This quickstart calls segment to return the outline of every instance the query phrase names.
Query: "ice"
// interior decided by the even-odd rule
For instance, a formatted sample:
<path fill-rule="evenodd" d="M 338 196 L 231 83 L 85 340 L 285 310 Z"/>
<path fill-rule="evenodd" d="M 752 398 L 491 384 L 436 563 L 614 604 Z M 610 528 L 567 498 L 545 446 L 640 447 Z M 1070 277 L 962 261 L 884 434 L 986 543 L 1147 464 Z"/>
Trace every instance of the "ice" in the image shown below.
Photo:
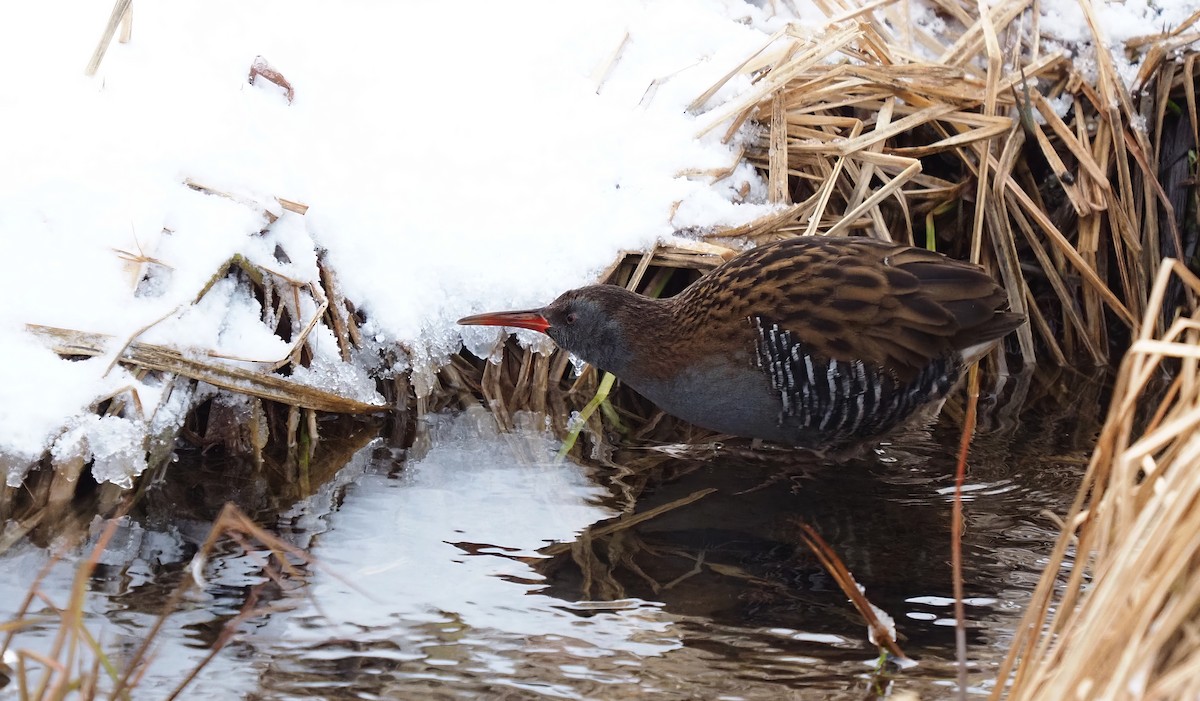
<path fill-rule="evenodd" d="M 153 436 L 157 436 L 181 424 L 192 405 L 192 401 L 196 393 L 186 380 L 179 385 L 170 388 L 170 394 L 157 403 L 150 421 L 149 433 Z"/>
<path fill-rule="evenodd" d="M 580 377 L 587 367 L 587 362 L 581 358 L 572 353 L 573 354 L 569 354 L 569 359 L 572 370 L 572 375 L 575 377 Z"/>
<path fill-rule="evenodd" d="M 56 461 L 82 455 L 86 459 L 92 459 L 92 473 L 97 482 L 111 482 L 125 489 L 132 488 L 133 480 L 146 469 L 145 445 L 148 426 L 144 421 L 113 416 L 84 415 L 56 442 L 52 451 Z"/>
<path fill-rule="evenodd" d="M 508 334 L 505 330 L 489 327 L 466 328 L 462 333 L 462 341 L 465 349 L 477 357 L 492 360 L 499 360 L 498 352 Z"/>
<path fill-rule="evenodd" d="M 138 522 L 125 515 L 117 519 L 110 538 L 97 560 L 100 564 L 112 566 L 123 566 L 128 565 L 136 559 L 141 550 L 146 531 Z M 97 517 L 93 524 L 93 538 L 98 539 L 102 531 L 110 527 L 110 523 Z M 87 550 L 94 548 L 94 542 Z"/>
<path fill-rule="evenodd" d="M 365 403 L 383 406 L 385 400 L 377 393 L 375 382 L 362 368 L 325 357 L 314 357 L 309 367 L 298 367 L 294 369 L 291 378 L 297 382 L 327 391 Z"/>
<path fill-rule="evenodd" d="M 312 554 L 323 566 L 314 569 L 311 586 L 296 594 L 294 613 L 272 616 L 264 639 L 338 640 L 351 629 L 358 641 L 371 636 L 403 637 L 403 630 L 425 620 L 458 620 L 465 628 L 572 641 L 605 654 L 623 650 L 639 654 L 659 654 L 679 646 L 670 621 L 657 606 L 644 601 L 604 602 L 604 608 L 584 617 L 569 611 L 571 604 L 539 593 L 541 576 L 523 560 L 543 557 L 538 550 L 550 543 L 572 540 L 583 527 L 615 513 L 596 502 L 608 493 L 593 483 L 582 466 L 555 460 L 556 442 L 543 432 L 526 428 L 501 436 L 485 411 L 454 416 L 433 416 L 425 426 L 434 447 L 423 458 L 410 460 L 396 479 L 384 469 L 371 470 L 366 450 L 332 483 L 291 511 L 286 518 L 304 523 L 310 516 L 328 520 L 327 530 L 313 541 Z M 335 619 L 322 619 L 315 629 L 312 617 L 324 610 L 337 610 Z M 537 424 L 532 417 L 523 417 L 517 424 Z"/>
<path fill-rule="evenodd" d="M 954 598 L 935 596 L 929 596 L 921 596 L 911 597 L 905 600 L 906 602 L 938 607 L 951 607 L 954 603 Z M 968 597 L 963 599 L 964 605 L 979 606 L 990 606 L 997 603 L 996 599 L 988 597 Z"/>
<path fill-rule="evenodd" d="M 894 641 L 897 639 L 895 621 L 887 612 L 875 605 L 868 602 L 870 608 L 883 628 L 888 637 Z M 876 639 L 875 630 L 872 626 L 868 626 L 868 637 L 870 642 L 878 646 L 882 642 Z"/>

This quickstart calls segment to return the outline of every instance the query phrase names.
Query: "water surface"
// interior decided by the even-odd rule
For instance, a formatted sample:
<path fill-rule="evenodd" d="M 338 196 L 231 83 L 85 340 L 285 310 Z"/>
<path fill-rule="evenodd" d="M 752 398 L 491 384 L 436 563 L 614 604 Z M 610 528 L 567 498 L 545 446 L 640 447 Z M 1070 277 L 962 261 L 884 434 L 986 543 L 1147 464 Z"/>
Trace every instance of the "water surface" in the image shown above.
<path fill-rule="evenodd" d="M 118 660 L 140 642 L 208 532 L 202 494 L 221 495 L 213 480 L 238 485 L 241 505 L 287 541 L 313 554 L 319 565 L 294 560 L 298 573 L 275 581 L 263 574 L 266 549 L 247 551 L 228 541 L 202 567 L 204 588 L 191 590 L 156 640 L 155 658 L 135 697 L 162 698 L 199 662 L 238 613 L 231 640 L 187 689 L 182 699 L 309 698 L 864 699 L 910 689 L 922 698 L 949 698 L 954 680 L 949 530 L 957 431 L 949 420 L 931 430 L 914 430 L 844 464 L 825 464 L 801 453 L 760 454 L 730 448 L 701 459 L 675 458 L 638 473 L 647 451 L 628 448 L 591 467 L 555 460 L 556 442 L 537 429 L 499 435 L 486 413 L 431 417 L 421 447 L 405 453 L 373 440 L 313 495 L 294 504 L 274 504 L 255 481 L 180 463 L 174 470 L 197 470 L 184 489 L 169 480 L 138 514 L 126 518 L 91 582 L 86 614 L 91 629 Z M 968 481 L 964 545 L 973 689 L 986 691 L 1057 532 L 1043 511 L 1064 512 L 1077 486 L 1090 436 L 1069 418 L 1029 411 L 1022 422 L 1008 421 L 976 438 Z M 920 663 L 910 670 L 878 669 L 864 624 L 800 539 L 801 522 L 815 526 L 846 563 L 873 603 L 896 618 L 905 652 Z M 46 549 L 23 543 L 0 559 L 0 618 L 7 619 L 48 557 Z M 69 554 L 40 587 L 54 605 L 65 602 L 77 554 Z M 14 647 L 47 649 L 56 627 L 48 621 L 18 636 Z M 627 527 L 622 519 L 699 495 L 695 500 Z"/>

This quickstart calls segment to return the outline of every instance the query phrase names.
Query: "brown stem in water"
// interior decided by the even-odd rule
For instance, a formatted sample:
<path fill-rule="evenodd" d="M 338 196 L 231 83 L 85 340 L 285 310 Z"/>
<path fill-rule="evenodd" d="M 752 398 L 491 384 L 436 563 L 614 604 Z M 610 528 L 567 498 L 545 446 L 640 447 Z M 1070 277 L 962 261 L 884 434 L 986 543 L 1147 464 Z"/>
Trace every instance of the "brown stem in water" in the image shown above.
<path fill-rule="evenodd" d="M 962 493 L 969 450 L 976 422 L 976 415 L 980 381 L 977 365 L 972 365 L 968 374 L 967 388 L 968 398 L 963 424 L 956 470 L 956 480 L 952 511 L 951 535 L 953 592 L 954 596 L 955 629 L 958 690 L 958 699 L 966 701 L 968 680 L 967 675 L 967 658 L 963 579 L 962 574 L 962 552 L 963 510 Z"/>

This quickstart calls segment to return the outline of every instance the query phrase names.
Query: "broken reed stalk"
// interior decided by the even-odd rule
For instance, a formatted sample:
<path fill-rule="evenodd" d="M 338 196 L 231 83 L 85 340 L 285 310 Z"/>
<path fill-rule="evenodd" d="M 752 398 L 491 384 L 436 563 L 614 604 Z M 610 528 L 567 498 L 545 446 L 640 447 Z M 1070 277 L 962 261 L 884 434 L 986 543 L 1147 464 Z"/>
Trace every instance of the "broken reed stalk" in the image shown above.
<path fill-rule="evenodd" d="M 1122 364 L 1109 412 L 1084 480 L 1002 667 L 992 698 L 1027 699 L 1074 698 L 1121 701 L 1197 698 L 1200 694 L 1200 639 L 1194 634 L 1200 618 L 1200 504 L 1200 380 L 1200 280 L 1178 261 L 1166 260 L 1155 281 L 1138 336 Z M 1155 331 L 1171 286 L 1180 283 L 1191 300 L 1185 315 L 1177 317 L 1164 332 Z M 1166 374 L 1175 376 L 1166 393 L 1156 394 L 1155 383 Z M 1162 396 L 1153 412 L 1149 399 Z"/>
<path fill-rule="evenodd" d="M 117 359 L 121 362 L 148 369 L 186 377 L 234 392 L 288 405 L 329 412 L 354 414 L 377 412 L 386 409 L 384 405 L 368 403 L 311 386 L 278 375 L 247 369 L 216 360 L 198 360 L 172 348 L 147 343 L 131 342 Z M 91 357 L 107 354 L 113 338 L 105 335 L 27 324 L 27 330 L 47 341 L 56 352 L 62 355 L 78 357 Z"/>
<path fill-rule="evenodd" d="M 807 523 L 796 521 L 802 532 L 803 540 L 862 616 L 868 627 L 869 638 L 881 651 L 885 650 L 901 663 L 910 663 L 911 659 L 906 656 L 896 642 L 894 636 L 894 623 L 886 624 L 880 619 L 881 610 L 871 604 L 847 567 L 829 544 L 822 538 L 817 530 Z"/>
<path fill-rule="evenodd" d="M 132 15 L 131 4 L 132 0 L 115 0 L 114 6 L 102 35 L 85 69 L 85 76 L 93 76 L 96 72 L 116 33 L 118 26 L 123 26 L 121 43 L 128 41 L 131 31 Z"/>

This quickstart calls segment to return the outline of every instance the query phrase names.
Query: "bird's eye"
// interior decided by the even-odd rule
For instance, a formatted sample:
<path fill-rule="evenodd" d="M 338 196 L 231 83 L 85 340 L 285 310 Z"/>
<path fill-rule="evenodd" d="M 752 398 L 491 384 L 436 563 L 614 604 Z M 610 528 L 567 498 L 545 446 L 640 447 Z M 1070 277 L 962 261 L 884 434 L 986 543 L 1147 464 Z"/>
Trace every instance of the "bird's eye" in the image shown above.
<path fill-rule="evenodd" d="M 578 319 L 578 313 L 573 311 L 566 314 L 565 320 L 568 325 L 574 324 Z"/>

